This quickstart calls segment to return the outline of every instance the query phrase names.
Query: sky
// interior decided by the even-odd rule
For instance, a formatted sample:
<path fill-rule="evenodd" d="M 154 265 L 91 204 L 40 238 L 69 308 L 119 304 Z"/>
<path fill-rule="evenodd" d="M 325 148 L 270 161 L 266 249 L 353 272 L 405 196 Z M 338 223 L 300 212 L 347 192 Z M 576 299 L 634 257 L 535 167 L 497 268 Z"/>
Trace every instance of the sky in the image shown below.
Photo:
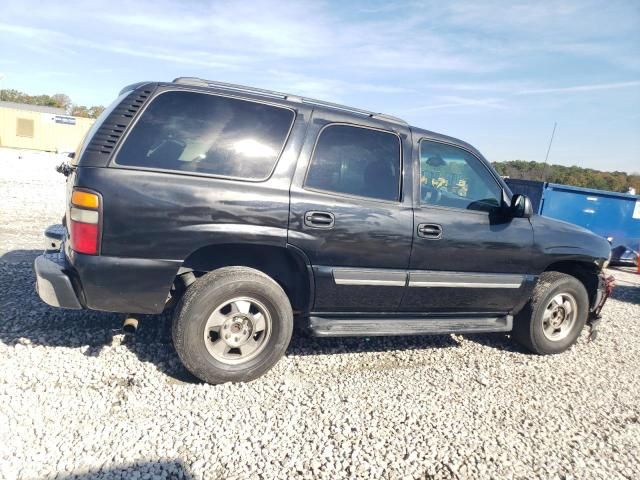
<path fill-rule="evenodd" d="M 179 76 L 192 76 L 277 90 L 336 102 L 402 117 L 413 125 L 463 139 L 477 147 L 491 161 L 544 160 L 554 123 L 558 124 L 548 162 L 611 170 L 640 172 L 640 0 L 611 0 L 523 1 L 318 1 L 202 1 L 140 0 L 125 2 L 110 0 L 45 2 L 3 0 L 0 32 L 0 87 L 17 89 L 32 94 L 67 93 L 76 104 L 109 104 L 124 85 L 144 80 L 170 80 Z"/>

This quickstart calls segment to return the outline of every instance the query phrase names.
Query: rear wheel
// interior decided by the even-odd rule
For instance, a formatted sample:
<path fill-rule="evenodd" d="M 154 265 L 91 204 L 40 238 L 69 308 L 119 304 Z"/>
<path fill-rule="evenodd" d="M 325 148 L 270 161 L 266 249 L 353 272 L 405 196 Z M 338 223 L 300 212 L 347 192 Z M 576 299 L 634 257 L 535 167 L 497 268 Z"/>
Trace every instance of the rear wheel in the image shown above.
<path fill-rule="evenodd" d="M 189 287 L 175 310 L 173 325 L 173 339 L 176 350 L 182 362 L 188 370 L 203 381 L 214 384 L 232 381 L 236 382 L 253 380 L 269 370 L 283 355 L 290 341 L 293 323 L 292 311 L 288 298 L 283 290 L 273 279 L 259 271 L 245 267 L 226 267 L 214 271 L 202 277 Z"/>
<path fill-rule="evenodd" d="M 530 301 L 516 317 L 512 336 L 521 344 L 534 353 L 543 354 L 553 354 L 560 353 L 566 350 L 576 342 L 586 322 L 589 308 L 588 294 L 583 284 L 573 276 L 559 272 L 544 272 L 540 277 Z"/>

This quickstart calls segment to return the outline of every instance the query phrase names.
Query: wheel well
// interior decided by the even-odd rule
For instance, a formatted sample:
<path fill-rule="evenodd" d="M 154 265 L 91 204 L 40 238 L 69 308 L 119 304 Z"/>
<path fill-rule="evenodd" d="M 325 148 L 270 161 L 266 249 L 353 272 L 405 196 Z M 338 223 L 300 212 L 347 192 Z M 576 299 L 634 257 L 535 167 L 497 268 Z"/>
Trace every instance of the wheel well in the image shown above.
<path fill-rule="evenodd" d="M 593 306 L 597 295 L 597 291 L 599 280 L 598 276 L 599 270 L 597 266 L 589 263 L 570 261 L 563 261 L 549 265 L 544 271 L 558 271 L 572 276 L 576 278 L 584 285 L 589 297 L 590 306 Z"/>
<path fill-rule="evenodd" d="M 283 289 L 289 298 L 294 312 L 301 311 L 308 311 L 310 307 L 313 277 L 304 260 L 302 254 L 293 249 L 263 245 L 239 244 L 219 244 L 202 247 L 190 254 L 184 261 L 177 278 L 181 278 L 180 284 L 187 286 L 199 276 L 216 269 L 228 266 L 245 266 L 259 270 L 273 278 Z"/>

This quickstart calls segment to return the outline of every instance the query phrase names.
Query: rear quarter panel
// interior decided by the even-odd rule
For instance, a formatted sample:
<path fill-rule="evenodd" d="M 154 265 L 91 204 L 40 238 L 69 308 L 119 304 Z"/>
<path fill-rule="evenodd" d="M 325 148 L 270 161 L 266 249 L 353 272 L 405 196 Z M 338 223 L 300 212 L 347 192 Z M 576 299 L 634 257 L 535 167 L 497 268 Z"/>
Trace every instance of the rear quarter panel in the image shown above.
<path fill-rule="evenodd" d="M 85 306 L 92 309 L 136 313 L 157 313 L 162 311 L 172 283 L 183 261 L 192 253 L 201 248 L 223 244 L 255 244 L 286 247 L 289 210 L 289 188 L 311 109 L 301 104 L 296 110 L 296 116 L 282 153 L 271 176 L 265 181 L 242 181 L 182 172 L 171 172 L 119 166 L 112 161 L 117 157 L 117 147 L 107 166 L 96 166 L 91 163 L 80 162 L 71 181 L 73 186 L 90 189 L 99 193 L 102 199 L 102 233 L 100 256 L 93 257 L 67 252 L 84 295 Z"/>
<path fill-rule="evenodd" d="M 258 243 L 285 246 L 289 204 L 288 191 L 272 186 L 165 173 L 116 168 L 81 168 L 78 173 L 76 184 L 86 186 L 99 192 L 103 199 L 103 229 L 101 254 L 106 256 L 182 260 L 199 247 L 219 243 L 235 242 Z"/>
<path fill-rule="evenodd" d="M 309 110 L 304 108 L 299 110 L 282 154 L 271 177 L 265 181 L 256 182 L 226 179 L 181 172 L 177 173 L 118 166 L 112 161 L 107 168 L 78 167 L 75 180 L 75 186 L 93 189 L 101 194 L 103 199 L 103 214 L 102 255 L 135 258 L 183 260 L 192 252 L 204 246 L 231 242 L 286 246 L 289 209 L 289 190 L 295 164 L 304 134 Z"/>

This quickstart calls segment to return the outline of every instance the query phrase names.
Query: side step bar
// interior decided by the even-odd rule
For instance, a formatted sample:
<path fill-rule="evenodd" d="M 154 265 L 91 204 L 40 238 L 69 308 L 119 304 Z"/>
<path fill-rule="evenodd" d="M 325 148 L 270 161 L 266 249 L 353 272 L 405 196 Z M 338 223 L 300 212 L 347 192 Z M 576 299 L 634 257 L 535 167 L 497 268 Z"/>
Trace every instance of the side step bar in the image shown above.
<path fill-rule="evenodd" d="M 507 332 L 512 330 L 513 322 L 513 315 L 493 317 L 449 318 L 444 317 L 426 318 L 330 318 L 314 316 L 309 318 L 309 326 L 314 336 L 323 337 L 372 336 L 419 335 L 435 334 Z"/>

